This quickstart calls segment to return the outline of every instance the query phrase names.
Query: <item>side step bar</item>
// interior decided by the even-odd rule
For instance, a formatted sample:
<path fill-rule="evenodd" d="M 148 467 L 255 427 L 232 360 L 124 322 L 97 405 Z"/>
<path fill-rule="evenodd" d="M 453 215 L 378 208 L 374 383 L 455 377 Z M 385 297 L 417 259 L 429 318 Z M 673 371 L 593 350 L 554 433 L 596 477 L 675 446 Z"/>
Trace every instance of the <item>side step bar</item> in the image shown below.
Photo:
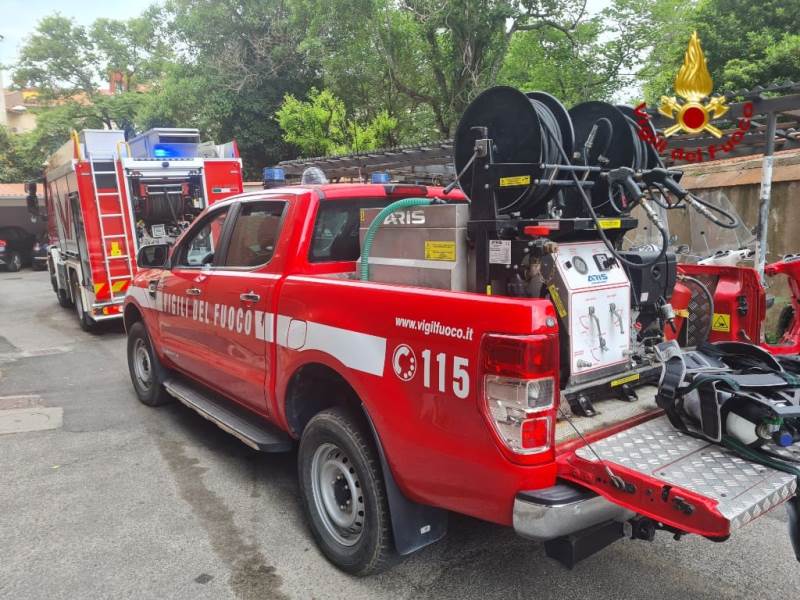
<path fill-rule="evenodd" d="M 178 377 L 173 377 L 164 382 L 165 390 L 179 401 L 219 427 L 237 438 L 249 447 L 261 452 L 285 452 L 292 449 L 293 443 L 288 435 L 274 426 L 236 406 L 231 402 L 212 391 Z"/>

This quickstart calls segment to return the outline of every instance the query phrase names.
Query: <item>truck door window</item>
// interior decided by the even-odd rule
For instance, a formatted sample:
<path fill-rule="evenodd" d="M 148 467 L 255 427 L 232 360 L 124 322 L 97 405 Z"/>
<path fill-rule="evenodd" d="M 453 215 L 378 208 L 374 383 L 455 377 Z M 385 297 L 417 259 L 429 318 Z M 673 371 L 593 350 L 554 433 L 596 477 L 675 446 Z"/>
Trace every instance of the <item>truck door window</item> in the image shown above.
<path fill-rule="evenodd" d="M 206 217 L 201 224 L 190 233 L 180 246 L 175 266 L 182 267 L 199 268 L 205 265 L 210 265 L 214 259 L 215 252 L 222 236 L 222 229 L 229 209 L 225 208 Z"/>
<path fill-rule="evenodd" d="M 231 267 L 254 267 L 264 265 L 270 261 L 274 252 L 279 236 L 286 202 L 265 201 L 263 202 L 247 202 L 243 204 L 234 224 L 224 261 L 224 266 Z"/>
<path fill-rule="evenodd" d="M 360 247 L 359 232 L 361 208 L 383 207 L 389 204 L 390 199 L 364 199 L 352 201 L 335 201 L 323 202 L 318 211 L 314 229 L 309 258 L 310 262 L 341 261 L 356 261 L 360 255 Z"/>

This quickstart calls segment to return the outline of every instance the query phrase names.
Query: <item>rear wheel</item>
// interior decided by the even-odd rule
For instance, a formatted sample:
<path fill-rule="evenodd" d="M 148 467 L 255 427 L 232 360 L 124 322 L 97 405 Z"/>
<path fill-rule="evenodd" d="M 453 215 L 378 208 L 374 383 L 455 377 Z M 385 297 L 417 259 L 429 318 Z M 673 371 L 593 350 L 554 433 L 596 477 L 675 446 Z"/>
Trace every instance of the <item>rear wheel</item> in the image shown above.
<path fill-rule="evenodd" d="M 162 386 L 166 378 L 166 371 L 159 361 L 155 353 L 143 322 L 137 322 L 130 327 L 128 333 L 127 353 L 129 370 L 134 389 L 139 399 L 143 404 L 154 407 L 169 403 L 173 399 Z"/>
<path fill-rule="evenodd" d="M 73 282 L 73 298 L 79 325 L 83 331 L 91 333 L 96 332 L 98 325 L 98 322 L 91 318 L 83 306 L 83 300 L 80 291 L 80 287 L 77 282 Z M 59 301 L 61 303 L 60 298 Z"/>
<path fill-rule="evenodd" d="M 362 421 L 345 409 L 337 407 L 321 412 L 313 417 L 304 430 L 300 444 L 298 460 L 299 476 L 305 511 L 316 541 L 323 553 L 334 565 L 347 572 L 362 576 L 382 571 L 389 566 L 394 556 L 389 509 L 379 460 L 371 438 Z"/>
<path fill-rule="evenodd" d="M 47 260 L 47 269 L 49 274 L 51 286 L 54 292 L 57 294 L 59 293 L 57 278 L 53 265 L 52 260 Z"/>
<path fill-rule="evenodd" d="M 12 252 L 9 257 L 7 264 L 7 270 L 10 272 L 18 272 L 22 267 L 22 255 L 18 252 Z"/>

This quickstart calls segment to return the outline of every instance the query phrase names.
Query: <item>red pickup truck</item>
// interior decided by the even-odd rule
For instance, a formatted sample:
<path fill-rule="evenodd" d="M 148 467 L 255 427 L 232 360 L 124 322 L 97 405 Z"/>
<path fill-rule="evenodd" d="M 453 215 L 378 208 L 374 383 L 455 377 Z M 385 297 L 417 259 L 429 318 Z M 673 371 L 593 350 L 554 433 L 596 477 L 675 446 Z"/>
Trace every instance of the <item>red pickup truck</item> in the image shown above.
<path fill-rule="evenodd" d="M 124 311 L 130 373 L 139 400 L 152 407 L 176 398 L 253 448 L 268 452 L 297 450 L 300 486 L 311 530 L 323 553 L 340 568 L 361 575 L 383 569 L 397 554 L 405 555 L 445 535 L 449 510 L 512 527 L 522 536 L 548 542 L 547 553 L 568 564 L 623 536 L 649 540 L 659 528 L 675 534 L 695 533 L 717 541 L 787 498 L 797 485 L 793 476 L 761 467 L 748 471 L 721 448 L 676 432 L 642 391 L 638 402 L 611 401 L 593 418 L 568 417 L 560 402 L 559 337 L 556 310 L 549 299 L 512 298 L 358 280 L 356 273 L 360 252 L 359 226 L 365 211 L 407 197 L 446 197 L 448 202 L 466 202 L 460 191 L 444 195 L 442 189 L 397 185 L 334 184 L 273 189 L 239 195 L 208 208 L 173 246 L 144 246 L 137 257 L 140 269 L 128 291 Z M 721 484 L 690 476 L 697 461 L 731 463 L 743 472 Z"/>

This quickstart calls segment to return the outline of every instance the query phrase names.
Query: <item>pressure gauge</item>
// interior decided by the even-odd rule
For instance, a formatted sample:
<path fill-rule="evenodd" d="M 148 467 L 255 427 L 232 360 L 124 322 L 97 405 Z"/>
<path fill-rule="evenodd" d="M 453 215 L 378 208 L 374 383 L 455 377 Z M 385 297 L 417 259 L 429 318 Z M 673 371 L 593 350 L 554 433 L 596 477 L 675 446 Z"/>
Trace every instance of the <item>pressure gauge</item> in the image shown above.
<path fill-rule="evenodd" d="M 580 257 L 576 256 L 573 260 L 573 263 L 577 271 L 582 275 L 586 275 L 588 272 L 588 267 L 585 261 Z"/>

